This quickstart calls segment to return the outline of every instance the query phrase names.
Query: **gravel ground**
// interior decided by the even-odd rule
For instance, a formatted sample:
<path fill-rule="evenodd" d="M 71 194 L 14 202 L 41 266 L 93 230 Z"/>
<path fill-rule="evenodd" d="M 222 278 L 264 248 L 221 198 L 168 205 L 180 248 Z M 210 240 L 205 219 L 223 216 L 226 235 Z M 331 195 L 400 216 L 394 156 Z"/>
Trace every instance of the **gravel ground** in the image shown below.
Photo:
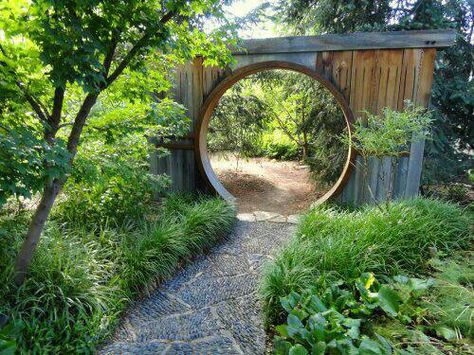
<path fill-rule="evenodd" d="M 100 353 L 107 354 L 264 354 L 266 338 L 262 322 L 261 308 L 258 297 L 258 282 L 263 264 L 288 240 L 294 228 L 291 223 L 249 222 L 240 220 L 236 224 L 234 231 L 222 244 L 212 249 L 208 255 L 200 257 L 181 271 L 172 279 L 164 283 L 146 299 L 134 305 L 125 316 L 113 339 Z"/>

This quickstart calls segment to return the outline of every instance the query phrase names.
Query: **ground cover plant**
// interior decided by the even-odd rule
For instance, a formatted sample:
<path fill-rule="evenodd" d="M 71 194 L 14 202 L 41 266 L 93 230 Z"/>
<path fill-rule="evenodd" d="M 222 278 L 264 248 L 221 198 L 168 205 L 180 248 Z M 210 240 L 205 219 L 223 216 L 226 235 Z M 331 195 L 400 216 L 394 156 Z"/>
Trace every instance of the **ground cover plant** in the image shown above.
<path fill-rule="evenodd" d="M 0 285 L 0 314 L 8 319 L 0 334 L 0 349 L 9 345 L 21 351 L 64 353 L 79 352 L 90 352 L 113 331 L 121 313 L 129 303 L 153 282 L 170 276 L 177 268 L 195 255 L 212 246 L 229 231 L 233 223 L 234 209 L 219 198 L 199 198 L 175 195 L 167 197 L 161 206 L 151 209 L 139 220 L 128 219 L 122 223 L 97 224 L 94 214 L 89 221 L 83 219 L 81 224 L 65 222 L 61 215 L 56 215 L 48 224 L 31 266 L 31 275 L 19 289 L 10 282 L 13 276 L 13 261 L 27 224 L 30 212 L 23 212 L 17 215 L 1 215 L 0 220 Z"/>
<path fill-rule="evenodd" d="M 356 300 L 360 297 L 360 289 L 355 290 L 352 286 L 360 275 L 368 272 L 376 274 L 377 279 L 387 282 L 387 278 L 402 275 L 407 280 L 411 277 L 423 279 L 429 278 L 433 270 L 433 254 L 441 257 L 472 246 L 472 214 L 453 204 L 434 200 L 418 198 L 411 200 L 394 202 L 380 207 L 368 206 L 352 211 L 338 207 L 318 207 L 309 212 L 301 221 L 293 240 L 285 247 L 266 271 L 262 287 L 262 295 L 267 326 L 271 328 L 284 322 L 289 313 L 285 306 L 285 299 L 294 292 L 301 294 L 309 292 L 321 298 L 328 287 L 338 286 L 351 291 Z M 448 288 L 442 286 L 445 281 L 440 281 L 431 294 L 431 306 L 424 302 L 420 309 L 430 309 L 425 319 L 422 311 L 418 316 L 435 324 L 446 324 L 453 333 L 467 337 L 473 331 L 468 327 L 444 320 L 433 308 L 440 310 L 443 303 L 454 301 L 456 292 L 451 293 L 450 298 L 442 295 Z M 453 311 L 450 318 L 454 319 L 461 314 L 460 319 L 472 316 L 472 305 L 468 306 L 458 299 L 457 305 L 459 312 Z M 466 283 L 466 279 L 457 280 L 465 298 L 471 292 L 472 298 L 472 283 Z M 328 308 L 337 307 L 337 298 L 324 306 Z M 392 342 L 394 334 L 378 331 Z M 465 262 L 473 259 L 464 259 L 459 267 L 466 267 Z M 363 338 L 358 338 L 358 342 L 352 345 L 359 347 Z M 414 337 L 424 333 L 412 334 L 411 341 L 415 342 Z M 404 330 L 410 322 L 401 323 Z M 427 334 L 436 332 L 432 326 Z M 378 338 L 370 339 L 383 345 Z M 438 330 L 441 335 L 449 331 Z M 376 312 L 377 320 L 382 312 Z M 363 319 L 370 319 L 369 315 L 364 315 Z M 369 332 L 364 335 L 375 335 Z M 345 314 L 344 309 L 338 311 Z M 461 278 L 461 271 L 457 276 Z"/>

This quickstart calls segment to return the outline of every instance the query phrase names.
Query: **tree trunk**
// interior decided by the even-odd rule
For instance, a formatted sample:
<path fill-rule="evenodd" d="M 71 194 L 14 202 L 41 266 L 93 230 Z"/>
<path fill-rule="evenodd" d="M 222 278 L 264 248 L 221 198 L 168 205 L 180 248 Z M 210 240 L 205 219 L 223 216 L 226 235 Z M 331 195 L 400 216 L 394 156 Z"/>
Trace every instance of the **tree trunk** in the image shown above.
<path fill-rule="evenodd" d="M 302 154 L 302 160 L 304 163 L 307 159 L 309 151 L 309 146 L 306 132 L 303 132 L 303 137 Z"/>
<path fill-rule="evenodd" d="M 304 163 L 307 159 L 308 153 L 308 147 L 305 143 L 302 148 L 302 160 Z"/>
<path fill-rule="evenodd" d="M 16 260 L 15 267 L 15 283 L 20 286 L 26 277 L 26 273 L 32 259 L 34 251 L 38 243 L 44 227 L 57 196 L 67 179 L 67 177 L 55 180 L 50 184 L 46 184 L 43 193 L 41 200 L 34 214 L 25 239 Z M 67 148 L 71 155 L 69 163 L 72 167 L 73 160 L 76 154 L 81 134 L 86 120 L 90 112 L 98 97 L 98 93 L 87 95 L 76 117 L 68 139 Z"/>
<path fill-rule="evenodd" d="M 21 285 L 25 278 L 28 267 L 30 265 L 34 251 L 38 243 L 46 221 L 49 215 L 56 198 L 62 187 L 63 183 L 55 179 L 52 183 L 45 186 L 41 200 L 37 207 L 29 226 L 27 234 L 16 260 L 15 267 L 15 278 L 14 280 L 17 285 Z"/>

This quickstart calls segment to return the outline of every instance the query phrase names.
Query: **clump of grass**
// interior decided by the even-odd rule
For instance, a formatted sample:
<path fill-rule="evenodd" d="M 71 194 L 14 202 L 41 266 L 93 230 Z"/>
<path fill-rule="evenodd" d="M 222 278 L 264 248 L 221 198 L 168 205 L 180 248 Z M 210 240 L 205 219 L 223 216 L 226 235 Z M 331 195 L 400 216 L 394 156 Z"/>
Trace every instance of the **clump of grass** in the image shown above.
<path fill-rule="evenodd" d="M 265 273 L 262 288 L 266 321 L 268 325 L 280 321 L 283 313 L 279 301 L 280 297 L 286 296 L 292 291 L 300 291 L 314 286 L 322 279 L 353 279 L 365 271 L 393 275 L 401 273 L 412 274 L 422 272 L 433 250 L 447 252 L 467 245 L 472 238 L 469 216 L 456 205 L 430 199 L 415 199 L 390 203 L 383 209 L 368 206 L 355 211 L 347 211 L 336 208 L 322 207 L 314 209 L 303 218 L 291 243 L 281 251 L 274 262 Z"/>
<path fill-rule="evenodd" d="M 178 203 L 183 200 L 181 196 L 170 196 L 154 221 L 141 220 L 131 228 L 129 224 L 115 227 L 97 227 L 73 225 L 56 221 L 50 221 L 38 247 L 25 284 L 16 289 L 11 282 L 13 261 L 24 234 L 27 218 L 20 216 L 13 218 L 5 216 L 0 218 L 0 313 L 10 318 L 10 324 L 21 324 L 21 330 L 16 340 L 20 352 L 27 351 L 42 353 L 62 353 L 93 352 L 95 348 L 113 329 L 126 305 L 154 280 L 169 277 L 182 264 L 195 255 L 210 247 L 230 231 L 234 220 L 234 209 L 222 200 L 215 198 L 202 198 L 187 200 L 185 206 Z M 174 208 L 179 205 L 179 212 Z"/>
<path fill-rule="evenodd" d="M 460 254 L 457 258 L 452 258 L 447 261 L 436 259 L 430 264 L 438 271 L 435 275 L 436 282 L 436 286 L 434 290 L 426 300 L 424 304 L 436 323 L 447 327 L 453 330 L 456 338 L 462 338 L 461 334 L 465 334 L 469 338 L 474 339 L 474 252 L 470 251 L 465 253 Z"/>

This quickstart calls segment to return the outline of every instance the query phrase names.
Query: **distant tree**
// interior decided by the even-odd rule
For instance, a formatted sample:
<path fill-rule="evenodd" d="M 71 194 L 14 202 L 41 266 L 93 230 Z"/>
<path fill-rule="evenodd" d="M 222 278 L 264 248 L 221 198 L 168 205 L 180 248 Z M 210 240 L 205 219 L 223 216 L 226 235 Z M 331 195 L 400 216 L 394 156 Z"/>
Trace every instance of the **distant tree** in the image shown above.
<path fill-rule="evenodd" d="M 332 94 L 317 81 L 304 74 L 285 70 L 275 69 L 259 72 L 240 81 L 227 91 L 220 100 L 210 123 L 208 147 L 212 151 L 225 151 L 234 153 L 237 157 L 244 156 L 297 157 L 309 165 L 315 177 L 325 183 L 330 183 L 339 177 L 346 155 L 346 148 L 337 137 L 346 129 L 346 122 L 342 111 Z M 285 143 L 278 141 L 269 141 L 275 131 L 288 139 L 290 143 Z"/>
<path fill-rule="evenodd" d="M 247 78 L 237 83 L 227 92 L 222 96 L 213 114 L 209 128 L 209 134 L 208 147 L 211 152 L 221 152 L 234 154 L 237 159 L 237 166 L 241 156 L 248 157 L 260 154 L 260 140 L 262 135 L 269 120 L 271 110 L 266 103 L 254 94 L 251 87 L 251 78 Z"/>
<path fill-rule="evenodd" d="M 140 85 L 153 77 L 152 60 L 159 61 L 157 70 L 163 70 L 159 63 L 171 59 L 189 59 L 197 53 L 205 55 L 211 63 L 230 60 L 230 54 L 227 48 L 228 30 L 209 35 L 200 30 L 202 19 L 207 16 L 221 16 L 220 2 L 216 0 L 114 1 L 92 0 L 55 1 L 51 0 L 4 0 L 0 7 L 0 112 L 1 116 L 0 129 L 1 163 L 0 200 L 5 191 L 24 195 L 41 190 L 42 196 L 31 221 L 26 237 L 16 260 L 15 280 L 18 285 L 23 282 L 34 252 L 55 200 L 68 178 L 80 141 L 82 132 L 100 95 L 119 84 L 131 95 L 140 93 Z M 161 72 L 157 81 L 165 82 L 166 73 Z"/>
<path fill-rule="evenodd" d="M 323 182 L 330 183 L 339 177 L 346 154 L 346 150 L 337 137 L 346 130 L 346 122 L 342 111 L 332 94 L 319 82 L 304 74 L 282 70 L 273 70 L 260 73 L 258 79 L 262 86 L 263 97 L 272 111 L 273 120 L 277 123 L 276 127 L 282 131 L 300 148 L 302 161 L 309 164 L 314 175 Z"/>

